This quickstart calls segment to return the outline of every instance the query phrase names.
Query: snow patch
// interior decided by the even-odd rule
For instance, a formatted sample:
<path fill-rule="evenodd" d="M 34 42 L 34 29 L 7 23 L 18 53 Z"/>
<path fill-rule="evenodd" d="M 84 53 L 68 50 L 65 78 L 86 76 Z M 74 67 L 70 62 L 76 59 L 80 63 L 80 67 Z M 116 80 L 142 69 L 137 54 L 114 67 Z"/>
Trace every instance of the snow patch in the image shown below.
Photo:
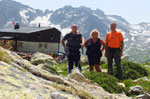
<path fill-rule="evenodd" d="M 99 18 L 100 19 L 105 19 L 102 17 L 100 17 L 96 14 L 92 14 L 95 16 Z"/>
<path fill-rule="evenodd" d="M 23 23 L 25 24 L 29 22 L 28 21 L 29 16 L 26 16 L 26 13 L 29 11 L 27 10 L 23 10 L 19 12 Z"/>
<path fill-rule="evenodd" d="M 47 16 L 39 16 L 32 21 L 31 20 L 30 25 L 38 25 L 40 23 L 42 27 L 45 27 L 50 25 L 50 21 L 49 20 L 52 14 L 53 13 L 49 14 L 45 15 Z"/>
<path fill-rule="evenodd" d="M 61 25 L 54 24 L 49 21 L 51 20 L 49 20 L 52 14 L 53 13 L 49 14 L 45 15 L 47 16 L 39 16 L 32 21 L 30 23 L 31 26 L 38 26 L 39 22 L 41 25 L 41 27 L 54 27 L 58 29 L 60 32 L 61 30 L 62 36 L 63 36 L 71 31 L 71 28 L 69 27 L 65 28 L 61 28 Z"/>
<path fill-rule="evenodd" d="M 121 23 L 121 24 L 125 25 L 127 24 L 123 22 L 114 18 L 110 16 L 107 16 L 108 19 L 112 21 Z"/>
<path fill-rule="evenodd" d="M 64 36 L 71 31 L 71 28 L 69 27 L 65 28 L 61 28 L 61 26 L 60 25 L 56 25 L 51 23 L 50 26 L 53 27 L 57 28 L 60 32 L 61 30 L 62 36 Z"/>
<path fill-rule="evenodd" d="M 36 11 L 32 9 L 28 8 L 28 12 L 29 11 L 33 13 L 36 13 Z"/>
<path fill-rule="evenodd" d="M 133 37 L 130 39 L 133 41 L 136 39 Z"/>

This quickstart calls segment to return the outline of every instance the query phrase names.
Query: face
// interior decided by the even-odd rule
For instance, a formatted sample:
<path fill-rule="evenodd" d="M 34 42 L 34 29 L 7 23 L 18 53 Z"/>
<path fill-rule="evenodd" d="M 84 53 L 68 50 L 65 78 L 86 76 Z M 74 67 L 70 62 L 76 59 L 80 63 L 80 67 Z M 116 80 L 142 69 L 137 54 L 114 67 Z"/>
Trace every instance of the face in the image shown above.
<path fill-rule="evenodd" d="M 78 29 L 76 25 L 72 26 L 72 33 L 75 34 L 77 33 L 77 29 Z"/>
<path fill-rule="evenodd" d="M 93 32 L 92 34 L 92 38 L 95 39 L 99 38 L 98 37 L 98 33 L 97 32 Z"/>
<path fill-rule="evenodd" d="M 117 24 L 113 23 L 110 25 L 111 31 L 115 31 L 116 29 L 116 25 Z"/>

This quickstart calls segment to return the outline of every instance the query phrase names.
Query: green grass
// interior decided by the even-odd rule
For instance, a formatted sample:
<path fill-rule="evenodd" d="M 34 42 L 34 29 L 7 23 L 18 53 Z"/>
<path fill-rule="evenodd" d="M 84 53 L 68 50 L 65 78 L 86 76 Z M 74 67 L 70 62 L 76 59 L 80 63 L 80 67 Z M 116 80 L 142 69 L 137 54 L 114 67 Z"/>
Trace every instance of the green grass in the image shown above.
<path fill-rule="evenodd" d="M 58 73 L 64 76 L 65 78 L 68 74 L 68 67 L 67 63 L 58 63 L 55 65 L 57 69 L 56 69 Z"/>
<path fill-rule="evenodd" d="M 139 85 L 143 87 L 145 92 L 150 93 L 150 81 L 146 81 L 140 80 L 134 83 L 137 85 Z"/>
<path fill-rule="evenodd" d="M 54 66 L 45 65 L 41 68 L 53 74 L 59 75 L 58 71 L 57 73 L 57 68 Z"/>
<path fill-rule="evenodd" d="M 113 76 L 106 73 L 92 72 L 85 72 L 84 74 L 86 78 L 87 78 L 97 83 L 107 91 L 111 93 L 123 93 L 121 92 L 125 91 L 125 87 L 124 89 L 123 87 L 118 85 L 117 83 L 119 80 Z"/>
<path fill-rule="evenodd" d="M 144 91 L 148 93 L 150 93 L 150 81 L 146 81 L 142 80 L 142 79 L 135 82 L 134 82 L 130 79 L 126 79 L 128 80 L 124 80 L 123 82 L 126 86 L 126 90 L 129 90 L 130 88 L 130 87 L 138 85 L 143 87 Z M 148 75 L 146 77 L 150 78 L 150 68 L 141 66 L 143 67 L 143 68 L 147 70 Z M 131 96 L 135 96 L 134 95 L 128 94 L 127 92 L 127 95 Z M 140 63 L 140 65 L 141 65 L 141 64 Z"/>
<path fill-rule="evenodd" d="M 106 63 L 102 64 L 101 63 L 101 68 L 104 69 L 108 69 L 108 64 Z"/>
<path fill-rule="evenodd" d="M 57 72 L 65 77 L 68 76 L 68 65 L 67 60 L 63 61 L 62 63 L 58 63 L 55 65 Z M 88 66 L 88 61 L 84 61 L 86 62 L 80 62 L 82 68 L 85 68 L 83 67 Z M 88 71 L 89 68 L 88 68 L 85 70 L 83 71 Z M 74 67 L 75 67 L 75 66 L 74 65 Z"/>
<path fill-rule="evenodd" d="M 146 63 L 143 64 L 145 65 L 150 65 L 150 62 L 146 62 Z"/>
<path fill-rule="evenodd" d="M 123 82 L 126 86 L 126 90 L 129 90 L 130 88 L 130 87 L 138 85 L 143 87 L 144 91 L 148 93 L 150 93 L 150 81 L 139 80 L 135 82 L 134 82 L 130 79 L 128 80 L 124 80 Z M 127 92 L 128 96 L 132 96 L 132 94 L 128 94 Z"/>
<path fill-rule="evenodd" d="M 116 83 L 120 81 L 115 77 L 117 74 L 116 70 L 116 66 L 114 66 L 114 74 L 115 76 L 110 75 L 106 73 L 91 72 L 87 72 L 89 68 L 86 68 L 84 71 L 84 73 L 85 77 L 97 83 L 107 91 L 111 93 L 122 93 L 123 91 L 128 95 L 134 97 L 136 96 L 134 95 L 129 95 L 127 92 L 132 86 L 139 85 L 143 87 L 145 91 L 146 92 L 150 93 L 150 82 L 146 81 L 142 81 L 142 80 L 135 82 L 131 81 L 138 78 L 145 77 L 145 76 L 150 78 L 150 68 L 144 66 L 144 65 L 137 63 L 129 61 L 127 61 L 123 60 L 121 64 L 122 64 L 122 66 L 125 80 L 119 82 L 123 82 L 126 86 L 126 88 L 122 88 L 124 87 L 118 85 L 118 84 Z M 66 77 L 68 74 L 68 68 L 67 61 L 62 62 L 64 63 L 57 63 L 55 66 L 58 73 Z M 107 69 L 108 67 L 107 63 L 102 63 L 101 66 L 102 69 Z M 85 62 L 81 62 L 81 64 L 82 68 L 86 66 L 88 66 L 88 62 L 86 60 Z"/>

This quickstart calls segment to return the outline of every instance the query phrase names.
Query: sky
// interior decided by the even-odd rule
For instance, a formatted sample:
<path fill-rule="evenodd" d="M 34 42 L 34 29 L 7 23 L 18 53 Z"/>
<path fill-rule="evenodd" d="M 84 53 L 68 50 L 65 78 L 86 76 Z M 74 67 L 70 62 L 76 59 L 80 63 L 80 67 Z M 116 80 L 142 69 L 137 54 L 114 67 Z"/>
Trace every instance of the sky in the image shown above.
<path fill-rule="evenodd" d="M 67 5 L 70 5 L 74 7 L 78 7 L 83 6 L 88 7 L 95 10 L 96 9 L 98 8 L 102 10 L 108 15 L 117 15 L 121 16 L 126 19 L 129 23 L 133 24 L 137 24 L 143 22 L 150 22 L 150 0 L 14 0 L 20 2 L 26 5 L 28 5 L 33 8 L 37 9 L 46 10 L 44 9 L 55 10 L 61 8 Z"/>

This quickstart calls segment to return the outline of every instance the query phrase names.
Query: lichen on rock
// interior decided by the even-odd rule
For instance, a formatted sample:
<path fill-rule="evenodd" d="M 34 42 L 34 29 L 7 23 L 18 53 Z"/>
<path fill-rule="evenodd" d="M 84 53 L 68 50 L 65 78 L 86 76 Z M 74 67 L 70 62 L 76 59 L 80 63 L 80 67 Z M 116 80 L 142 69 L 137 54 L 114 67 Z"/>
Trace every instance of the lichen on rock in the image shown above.
<path fill-rule="evenodd" d="M 107 92 L 102 88 L 96 84 L 92 83 L 92 84 L 85 82 L 89 80 L 86 79 L 86 77 L 84 82 L 74 79 L 57 75 L 54 74 L 44 69 L 39 66 L 35 65 L 28 61 L 22 58 L 14 52 L 9 51 L 4 49 L 0 47 L 0 51 L 7 53 L 2 57 L 7 57 L 10 61 L 8 62 L 1 59 L 0 64 L 0 98 L 5 99 L 51 99 L 59 97 L 63 97 L 65 99 L 75 99 L 104 99 L 104 97 L 107 99 L 130 99 L 130 98 L 124 95 L 111 94 Z"/>

